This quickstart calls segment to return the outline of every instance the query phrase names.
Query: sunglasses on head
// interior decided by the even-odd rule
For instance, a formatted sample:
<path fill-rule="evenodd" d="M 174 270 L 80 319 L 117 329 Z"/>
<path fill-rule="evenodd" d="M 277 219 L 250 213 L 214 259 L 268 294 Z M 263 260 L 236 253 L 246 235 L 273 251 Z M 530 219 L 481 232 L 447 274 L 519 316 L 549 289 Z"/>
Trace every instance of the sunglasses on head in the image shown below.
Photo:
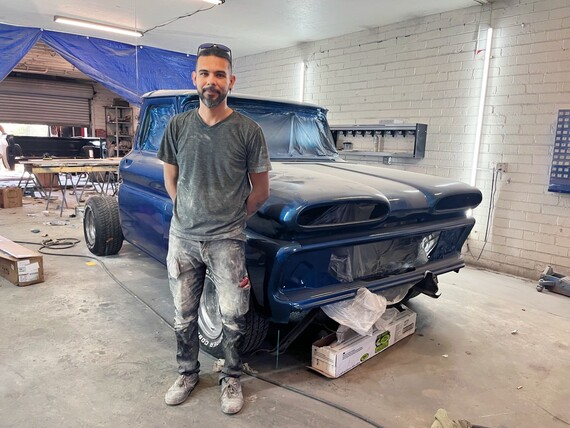
<path fill-rule="evenodd" d="M 230 48 L 226 46 L 221 44 L 211 43 L 202 43 L 198 48 L 197 53 L 198 57 L 202 51 L 214 48 L 216 48 L 228 54 L 230 60 L 231 62 L 232 57 L 232 53 Z"/>

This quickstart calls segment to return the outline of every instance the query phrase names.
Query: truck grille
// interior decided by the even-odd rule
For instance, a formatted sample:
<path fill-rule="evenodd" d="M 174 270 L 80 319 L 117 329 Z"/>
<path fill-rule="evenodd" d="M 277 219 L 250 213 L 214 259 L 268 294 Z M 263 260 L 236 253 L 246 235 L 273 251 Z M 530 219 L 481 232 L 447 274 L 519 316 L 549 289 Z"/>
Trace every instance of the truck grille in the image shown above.
<path fill-rule="evenodd" d="M 441 232 L 433 232 L 357 245 L 345 246 L 301 252 L 290 256 L 287 264 L 288 268 L 282 277 L 284 280 L 281 286 L 283 290 L 291 289 L 320 287 L 333 284 L 375 280 L 412 271 L 425 265 L 431 260 L 431 256 L 436 252 L 441 256 L 452 249 L 447 244 L 445 249 L 437 250 L 440 239 Z"/>

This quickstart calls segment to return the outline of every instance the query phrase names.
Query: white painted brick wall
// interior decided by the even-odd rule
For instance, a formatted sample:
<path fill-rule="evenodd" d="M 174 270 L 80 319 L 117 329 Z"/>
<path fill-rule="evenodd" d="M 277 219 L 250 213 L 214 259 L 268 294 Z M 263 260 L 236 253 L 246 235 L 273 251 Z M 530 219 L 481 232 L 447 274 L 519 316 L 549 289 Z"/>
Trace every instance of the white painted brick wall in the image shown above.
<path fill-rule="evenodd" d="M 396 163 L 393 167 L 469 181 L 484 54 L 474 55 L 479 23 L 492 25 L 494 32 L 477 185 L 484 192 L 484 202 L 473 213 L 477 223 L 465 249 L 466 260 L 492 269 L 536 279 L 546 265 L 551 264 L 555 270 L 570 276 L 570 196 L 547 192 L 557 110 L 570 107 L 570 0 L 498 0 L 491 4 L 443 13 L 280 50 L 236 59 L 237 91 L 297 100 L 300 87 L 298 65 L 302 60 L 306 63 L 305 100 L 327 106 L 331 124 L 365 124 L 392 119 L 410 123 L 428 123 L 426 155 L 422 161 Z M 508 162 L 508 172 L 499 175 L 492 218 L 487 218 L 493 174 L 490 166 L 497 162 Z M 353 152 L 349 159 L 363 163 L 382 164 L 382 158 L 368 158 Z M 487 243 L 480 257 L 487 224 L 490 228 Z M 372 141 L 362 141 L 369 148 Z"/>

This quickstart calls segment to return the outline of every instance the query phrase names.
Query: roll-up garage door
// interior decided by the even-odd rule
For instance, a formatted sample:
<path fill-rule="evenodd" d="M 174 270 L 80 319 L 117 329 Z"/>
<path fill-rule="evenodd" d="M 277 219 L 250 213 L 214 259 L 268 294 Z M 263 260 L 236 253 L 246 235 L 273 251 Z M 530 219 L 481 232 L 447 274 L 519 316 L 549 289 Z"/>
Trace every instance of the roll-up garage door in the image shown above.
<path fill-rule="evenodd" d="M 8 77 L 0 83 L 0 122 L 15 123 L 57 125 L 88 127 L 90 123 L 90 101 L 93 97 L 93 88 L 90 84 L 52 80 Z"/>

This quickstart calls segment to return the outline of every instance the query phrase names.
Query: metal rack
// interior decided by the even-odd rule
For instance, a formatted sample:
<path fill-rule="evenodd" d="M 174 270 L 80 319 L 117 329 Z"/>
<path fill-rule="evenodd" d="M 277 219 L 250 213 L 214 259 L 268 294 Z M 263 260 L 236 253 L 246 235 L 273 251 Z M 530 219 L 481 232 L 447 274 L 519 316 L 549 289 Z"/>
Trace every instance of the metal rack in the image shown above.
<path fill-rule="evenodd" d="M 111 152 L 108 156 L 123 156 L 131 150 L 133 142 L 133 111 L 132 107 L 116 106 L 105 106 L 105 114 L 107 133 L 107 150 Z"/>
<path fill-rule="evenodd" d="M 367 152 L 373 153 L 377 156 L 392 157 L 424 158 L 425 154 L 426 137 L 427 133 L 427 124 L 415 123 L 417 124 L 391 124 L 385 125 L 381 124 L 375 125 L 335 125 L 330 127 L 335 143 L 338 142 L 339 135 L 347 136 L 351 135 L 354 137 L 358 135 L 363 137 L 367 135 L 374 137 L 379 136 L 383 137 L 388 136 L 395 138 L 400 137 L 405 138 L 408 136 L 414 136 L 414 140 L 413 149 L 409 152 Z"/>

